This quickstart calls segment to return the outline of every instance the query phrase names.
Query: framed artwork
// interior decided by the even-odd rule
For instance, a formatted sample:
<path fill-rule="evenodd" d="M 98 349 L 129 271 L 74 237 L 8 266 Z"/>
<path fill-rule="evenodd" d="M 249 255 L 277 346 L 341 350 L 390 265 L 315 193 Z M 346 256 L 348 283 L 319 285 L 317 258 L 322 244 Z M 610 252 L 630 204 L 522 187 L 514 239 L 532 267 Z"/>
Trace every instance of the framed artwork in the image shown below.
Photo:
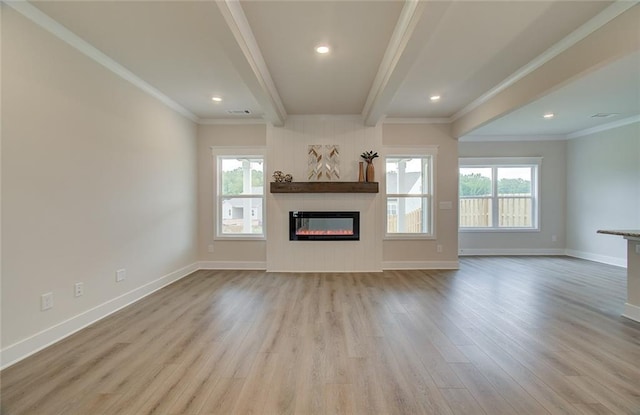
<path fill-rule="evenodd" d="M 308 159 L 308 172 L 307 179 L 310 181 L 325 181 L 340 180 L 340 154 L 339 145 L 309 145 L 307 157 Z"/>

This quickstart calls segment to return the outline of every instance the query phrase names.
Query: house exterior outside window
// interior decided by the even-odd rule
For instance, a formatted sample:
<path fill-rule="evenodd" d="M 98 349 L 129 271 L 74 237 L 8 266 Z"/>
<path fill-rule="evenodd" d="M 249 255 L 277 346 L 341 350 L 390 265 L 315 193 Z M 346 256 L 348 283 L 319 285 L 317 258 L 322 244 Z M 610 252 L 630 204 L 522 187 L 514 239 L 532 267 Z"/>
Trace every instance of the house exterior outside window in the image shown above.
<path fill-rule="evenodd" d="M 419 238 L 430 239 L 435 237 L 434 226 L 434 171 L 436 148 L 430 147 L 406 148 L 385 148 L 386 213 L 386 228 L 385 237 L 389 239 L 414 239 Z"/>
<path fill-rule="evenodd" d="M 264 170 L 265 160 L 264 151 L 258 150 L 223 148 L 213 148 L 216 181 L 215 182 L 216 208 L 216 229 L 215 234 L 217 238 L 240 238 L 259 239 L 265 237 L 265 189 Z"/>

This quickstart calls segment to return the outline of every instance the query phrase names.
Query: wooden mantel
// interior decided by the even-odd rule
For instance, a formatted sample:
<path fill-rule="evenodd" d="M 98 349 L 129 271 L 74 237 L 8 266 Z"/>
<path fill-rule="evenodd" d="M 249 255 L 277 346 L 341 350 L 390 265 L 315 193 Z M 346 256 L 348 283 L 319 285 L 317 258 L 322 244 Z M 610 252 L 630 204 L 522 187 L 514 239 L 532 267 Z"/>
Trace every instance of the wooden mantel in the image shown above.
<path fill-rule="evenodd" d="M 270 189 L 271 193 L 379 193 L 378 182 L 270 182 Z"/>

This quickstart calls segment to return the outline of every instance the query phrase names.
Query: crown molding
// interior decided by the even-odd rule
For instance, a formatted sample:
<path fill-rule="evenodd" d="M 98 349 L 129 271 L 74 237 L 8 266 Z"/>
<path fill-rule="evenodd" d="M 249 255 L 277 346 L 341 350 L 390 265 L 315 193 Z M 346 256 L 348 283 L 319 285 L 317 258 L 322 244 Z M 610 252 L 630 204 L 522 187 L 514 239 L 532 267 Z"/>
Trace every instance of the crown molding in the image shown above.
<path fill-rule="evenodd" d="M 639 1 L 618 0 L 617 1 L 592 18 L 570 34 L 525 65 L 497 85 L 453 115 L 450 120 L 455 121 L 482 105 L 506 89 L 579 42 L 618 16 L 637 4 Z"/>
<path fill-rule="evenodd" d="M 285 123 L 291 121 L 351 121 L 364 124 L 364 121 L 361 114 L 297 114 L 293 115 L 288 115 Z M 268 120 L 252 118 L 244 119 L 240 119 L 222 118 L 218 119 L 214 118 L 201 118 L 196 122 L 200 125 L 268 125 L 278 127 L 284 127 L 284 125 L 281 126 L 275 125 Z M 419 122 L 422 123 L 430 123 L 428 122 Z"/>
<path fill-rule="evenodd" d="M 458 142 L 522 142 L 533 141 L 537 142 L 546 141 L 563 141 L 567 140 L 567 136 L 563 134 L 559 135 L 510 135 L 490 136 L 492 135 L 482 136 L 467 135 L 458 138 Z"/>
<path fill-rule="evenodd" d="M 488 135 L 484 136 L 474 135 L 467 135 L 458 138 L 458 142 L 500 142 L 549 141 L 561 141 L 568 140 L 593 134 L 640 122 L 640 115 L 636 115 L 627 118 L 592 127 L 567 134 L 549 135 L 506 135 L 496 136 Z"/>
<path fill-rule="evenodd" d="M 297 114 L 293 115 L 289 115 L 287 120 L 349 120 L 358 121 L 363 122 L 363 117 L 359 114 Z"/>
<path fill-rule="evenodd" d="M 250 119 L 231 119 L 227 118 L 213 119 L 207 118 L 203 119 L 201 118 L 196 121 L 200 125 L 249 125 L 268 124 L 264 119 L 248 118 Z"/>
<path fill-rule="evenodd" d="M 448 118 L 403 118 L 397 117 L 399 118 L 384 118 L 382 121 L 383 124 L 450 124 L 451 120 Z"/>
<path fill-rule="evenodd" d="M 640 114 L 635 116 L 630 117 L 620 120 L 614 121 L 609 123 L 586 129 L 574 132 L 567 135 L 567 139 L 572 139 L 601 132 L 609 130 L 623 126 L 635 123 L 640 122 Z"/>
<path fill-rule="evenodd" d="M 108 56 L 44 13 L 37 8 L 26 1 L 4 1 L 2 2 L 15 10 L 34 23 L 57 37 L 88 57 L 156 99 L 175 111 L 194 122 L 198 122 L 198 117 L 194 114 L 143 80 Z"/>

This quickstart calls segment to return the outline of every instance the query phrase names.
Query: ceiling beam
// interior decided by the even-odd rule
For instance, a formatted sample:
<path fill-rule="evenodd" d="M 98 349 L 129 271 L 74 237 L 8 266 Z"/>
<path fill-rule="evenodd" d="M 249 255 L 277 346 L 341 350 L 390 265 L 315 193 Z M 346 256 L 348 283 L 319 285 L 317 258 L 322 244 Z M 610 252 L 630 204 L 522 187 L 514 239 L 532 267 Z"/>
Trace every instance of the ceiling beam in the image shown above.
<path fill-rule="evenodd" d="M 216 3 L 232 34 L 234 43 L 227 39 L 220 39 L 231 61 L 245 83 L 264 111 L 264 119 L 276 126 L 283 126 L 286 119 L 287 114 L 250 26 L 241 6 L 239 0 L 223 0 Z"/>
<path fill-rule="evenodd" d="M 418 58 L 421 51 L 434 29 L 430 24 L 419 24 L 424 13 L 431 22 L 431 17 L 440 17 L 449 6 L 451 2 L 428 2 L 417 0 L 406 0 L 395 28 L 390 40 L 367 98 L 362 114 L 365 124 L 369 126 L 374 126 L 384 117 L 385 113 L 395 94 L 412 66 Z M 430 11 L 425 13 L 426 8 Z"/>
<path fill-rule="evenodd" d="M 569 41 L 576 36 L 581 36 L 571 47 L 565 48 L 563 40 L 551 50 L 555 55 L 541 63 L 535 63 L 535 67 L 527 68 L 526 74 L 510 80 L 508 84 L 497 89 L 452 117 L 452 132 L 455 137 L 461 137 L 470 134 L 476 129 L 526 105 L 591 72 L 640 49 L 640 33 L 637 22 L 640 21 L 640 6 L 637 2 L 617 1 L 583 26 L 589 29 L 589 33 L 583 33 L 585 29 L 579 29 L 573 34 L 568 36 Z"/>

